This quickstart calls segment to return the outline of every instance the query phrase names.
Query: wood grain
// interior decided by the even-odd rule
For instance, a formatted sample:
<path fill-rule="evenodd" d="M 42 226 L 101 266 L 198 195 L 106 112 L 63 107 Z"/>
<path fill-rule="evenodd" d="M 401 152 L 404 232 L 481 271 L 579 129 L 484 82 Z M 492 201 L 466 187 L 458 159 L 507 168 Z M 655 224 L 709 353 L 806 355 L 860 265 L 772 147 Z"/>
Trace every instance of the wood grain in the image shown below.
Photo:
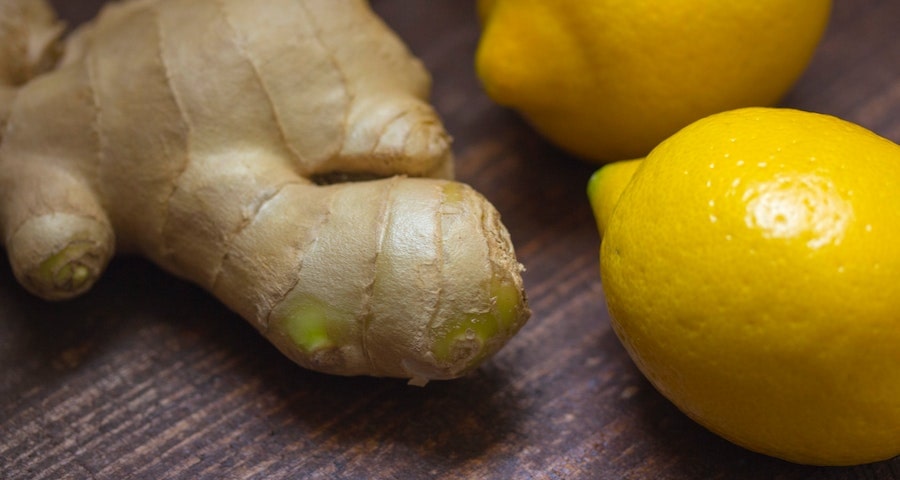
<path fill-rule="evenodd" d="M 202 291 L 170 277 L 140 259 L 118 258 L 92 293 L 75 301 L 50 305 L 30 297 L 15 282 L 4 259 L 0 265 L 0 478 L 7 479 L 606 479 L 900 479 L 900 459 L 850 468 L 820 468 L 796 465 L 748 452 L 711 434 L 682 415 L 641 377 L 610 329 L 596 262 L 599 242 L 583 189 L 594 167 L 570 157 L 542 141 L 516 115 L 493 104 L 483 95 L 471 66 L 479 31 L 472 2 L 456 0 L 374 0 L 374 6 L 425 62 L 434 75 L 434 102 L 455 139 L 459 177 L 485 194 L 501 212 L 526 268 L 526 287 L 535 316 L 520 334 L 490 362 L 467 378 L 415 388 L 393 380 L 332 377 L 305 371 L 285 360 L 249 326 Z M 896 36 L 900 2 L 885 0 L 837 0 L 831 26 L 809 70 L 783 103 L 788 106 L 835 114 L 900 142 L 900 43 Z M 93 15 L 101 1 L 54 1 L 60 12 L 75 23 Z"/>

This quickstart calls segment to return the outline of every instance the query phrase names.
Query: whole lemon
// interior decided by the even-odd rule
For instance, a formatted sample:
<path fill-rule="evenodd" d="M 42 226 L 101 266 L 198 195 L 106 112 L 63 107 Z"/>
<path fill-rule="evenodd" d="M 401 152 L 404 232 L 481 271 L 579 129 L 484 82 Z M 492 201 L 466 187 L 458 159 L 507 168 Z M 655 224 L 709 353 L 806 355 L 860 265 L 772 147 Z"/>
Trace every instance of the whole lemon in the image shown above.
<path fill-rule="evenodd" d="M 615 173 L 597 175 L 588 189 L 594 197 L 607 187 L 622 191 L 613 208 L 605 204 L 597 213 L 608 212 L 600 250 L 602 280 L 614 329 L 639 368 L 658 390 L 689 416 L 716 433 L 747 448 L 801 464 L 844 465 L 876 461 L 900 454 L 900 146 L 865 129 L 834 117 L 788 109 L 746 108 L 710 116 L 686 127 L 654 148 L 622 189 Z"/>
<path fill-rule="evenodd" d="M 831 0 L 769 0 L 743 1 L 695 0 L 479 0 L 483 29 L 476 54 L 476 70 L 488 95 L 498 103 L 518 110 L 540 133 L 559 146 L 585 158 L 600 161 L 640 157 L 678 129 L 709 114 L 745 106 L 771 106 L 780 99 L 805 69 L 825 28 L 831 7 Z"/>

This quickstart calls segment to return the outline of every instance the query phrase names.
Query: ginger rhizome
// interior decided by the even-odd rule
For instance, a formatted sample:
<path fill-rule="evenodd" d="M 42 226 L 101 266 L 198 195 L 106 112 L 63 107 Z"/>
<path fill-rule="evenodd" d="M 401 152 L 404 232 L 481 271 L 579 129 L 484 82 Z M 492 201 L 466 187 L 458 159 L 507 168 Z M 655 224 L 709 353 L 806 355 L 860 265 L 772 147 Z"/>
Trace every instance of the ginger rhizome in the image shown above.
<path fill-rule="evenodd" d="M 245 318 L 291 359 L 308 368 L 335 374 L 401 377 L 416 383 L 461 376 L 497 351 L 529 318 L 519 264 L 497 210 L 469 186 L 451 180 L 453 161 L 448 135 L 427 100 L 431 81 L 424 67 L 362 0 L 133 0 L 107 5 L 96 19 L 54 45 L 60 29 L 42 1 L 0 0 L 4 26 L 0 110 L 0 229 L 13 271 L 24 288 L 45 299 L 66 299 L 89 290 L 116 251 L 142 254 L 169 272 L 199 284 Z"/>

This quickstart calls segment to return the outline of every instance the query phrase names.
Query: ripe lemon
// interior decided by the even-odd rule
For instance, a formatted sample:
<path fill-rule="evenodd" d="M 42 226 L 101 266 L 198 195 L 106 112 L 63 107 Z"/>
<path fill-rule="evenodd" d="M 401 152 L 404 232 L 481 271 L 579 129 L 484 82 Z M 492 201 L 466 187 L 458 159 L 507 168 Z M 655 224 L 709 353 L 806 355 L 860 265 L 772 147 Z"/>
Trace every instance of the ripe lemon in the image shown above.
<path fill-rule="evenodd" d="M 646 378 L 685 413 L 709 429 L 746 448 L 802 464 L 843 465 L 871 462 L 900 455 L 900 146 L 858 126 L 830 116 L 787 109 L 747 108 L 714 115 L 691 124 L 656 147 L 620 189 L 626 168 L 595 176 L 588 190 L 594 197 L 607 188 L 622 190 L 614 206 L 599 205 L 598 216 L 608 211 L 600 251 L 602 280 L 614 329 Z"/>
<path fill-rule="evenodd" d="M 831 0 L 768 0 L 744 1 L 697 0 L 480 0 L 478 5 L 484 29 L 476 52 L 476 70 L 488 95 L 498 103 L 518 110 L 537 130 L 559 146 L 585 158 L 600 161 L 640 157 L 678 129 L 709 114 L 740 107 L 772 105 L 782 97 L 806 67 L 825 28 L 831 7 Z"/>

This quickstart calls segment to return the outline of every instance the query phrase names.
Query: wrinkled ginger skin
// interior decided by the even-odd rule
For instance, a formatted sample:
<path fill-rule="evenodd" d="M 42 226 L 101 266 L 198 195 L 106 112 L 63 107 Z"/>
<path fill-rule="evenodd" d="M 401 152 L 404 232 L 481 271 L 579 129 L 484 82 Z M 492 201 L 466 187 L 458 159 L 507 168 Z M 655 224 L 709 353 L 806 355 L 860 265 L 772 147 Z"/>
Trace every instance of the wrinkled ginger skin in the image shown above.
<path fill-rule="evenodd" d="M 64 25 L 56 19 L 52 10 L 45 2 L 29 0 L 3 0 L 0 4 L 0 54 L 0 84 L 13 86 L 23 84 L 35 76 L 53 67 L 60 53 L 58 40 L 64 29 Z"/>
<path fill-rule="evenodd" d="M 8 102 L 0 152 L 0 227 L 11 265 L 22 286 L 45 299 L 67 299 L 90 289 L 116 250 L 140 253 L 170 272 L 202 286 L 250 322 L 291 359 L 308 368 L 332 374 L 401 377 L 416 383 L 462 376 L 498 350 L 529 317 L 518 260 L 496 209 L 469 186 L 453 181 L 450 141 L 427 99 L 430 87 L 428 72 L 362 0 L 302 0 L 132 0 L 107 6 L 95 21 L 73 32 L 56 69 L 17 87 Z M 320 184 L 318 178 L 374 178 L 375 180 Z"/>
<path fill-rule="evenodd" d="M 53 67 L 61 53 L 58 40 L 65 26 L 57 21 L 52 11 L 44 1 L 24 0 L 0 0 L 0 141 L 2 141 L 2 131 L 9 114 L 9 107 L 15 94 L 15 87 L 23 84 L 35 76 Z"/>

